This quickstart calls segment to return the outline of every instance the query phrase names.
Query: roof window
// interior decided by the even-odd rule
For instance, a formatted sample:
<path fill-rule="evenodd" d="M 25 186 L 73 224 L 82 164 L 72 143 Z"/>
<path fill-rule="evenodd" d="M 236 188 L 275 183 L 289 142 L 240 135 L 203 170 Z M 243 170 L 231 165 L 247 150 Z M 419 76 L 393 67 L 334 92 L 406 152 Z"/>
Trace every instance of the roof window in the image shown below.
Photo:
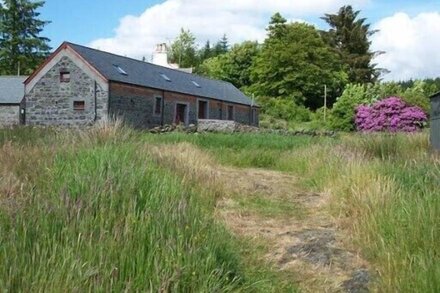
<path fill-rule="evenodd" d="M 160 74 L 163 79 L 169 82 L 171 82 L 171 80 L 168 76 L 163 73 Z"/>
<path fill-rule="evenodd" d="M 201 88 L 200 83 L 199 85 L 196 81 L 192 80 L 192 82 L 196 87 Z"/>
<path fill-rule="evenodd" d="M 128 75 L 126 71 L 124 70 L 118 65 L 113 64 L 113 66 L 117 69 L 120 74 L 124 75 Z"/>

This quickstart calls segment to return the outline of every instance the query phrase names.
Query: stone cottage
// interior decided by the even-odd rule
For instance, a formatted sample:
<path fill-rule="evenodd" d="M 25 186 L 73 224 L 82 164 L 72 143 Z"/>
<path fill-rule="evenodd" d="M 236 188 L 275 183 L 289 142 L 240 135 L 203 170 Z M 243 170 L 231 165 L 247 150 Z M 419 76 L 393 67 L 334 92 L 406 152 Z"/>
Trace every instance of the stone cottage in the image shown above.
<path fill-rule="evenodd" d="M 26 125 L 87 125 L 107 117 L 120 117 L 131 126 L 139 128 L 148 128 L 164 124 L 179 123 L 187 125 L 197 123 L 199 119 L 210 119 L 233 120 L 244 124 L 258 125 L 259 108 L 246 96 L 230 83 L 210 79 L 180 71 L 66 42 L 65 41 L 25 82 Z"/>
<path fill-rule="evenodd" d="M 27 77 L 25 76 L 0 76 L 0 127 L 11 126 L 19 124 L 23 117 L 21 113 L 25 111 L 22 108 L 22 102 L 24 95 L 24 85 L 23 83 Z"/>

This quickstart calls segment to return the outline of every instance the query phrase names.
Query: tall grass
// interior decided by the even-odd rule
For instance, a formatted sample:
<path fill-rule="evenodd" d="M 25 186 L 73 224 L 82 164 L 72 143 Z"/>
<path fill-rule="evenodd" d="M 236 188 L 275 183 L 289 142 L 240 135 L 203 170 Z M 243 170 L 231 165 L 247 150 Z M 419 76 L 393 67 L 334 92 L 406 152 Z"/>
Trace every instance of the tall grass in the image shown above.
<path fill-rule="evenodd" d="M 239 136 L 221 135 L 214 138 L 210 135 L 197 137 L 191 136 L 159 136 L 152 139 L 167 143 L 186 140 L 205 148 L 223 163 L 240 167 L 263 167 L 293 173 L 299 177 L 304 188 L 332 194 L 331 210 L 352 237 L 346 241 L 355 249 L 359 248 L 377 271 L 375 289 L 386 292 L 440 292 L 440 284 L 440 158 L 430 152 L 427 133 L 409 134 L 348 135 L 338 140 L 330 139 L 297 137 L 293 138 L 259 135 Z"/>
<path fill-rule="evenodd" d="M 248 274 L 244 272 L 238 243 L 212 216 L 215 197 L 208 191 L 204 191 L 158 165 L 145 150 L 147 146 L 138 142 L 136 133 L 126 136 L 130 131 L 120 126 L 115 129 L 92 130 L 81 134 L 74 131 L 55 132 L 38 129 L 3 130 L 1 134 L 4 139 L 0 145 L 0 287 L 9 291 L 31 292 L 36 291 L 140 291 L 205 292 L 260 291 L 261 274 Z M 268 280 L 267 291 L 278 291 Z M 30 135 L 34 138 L 20 137 Z"/>

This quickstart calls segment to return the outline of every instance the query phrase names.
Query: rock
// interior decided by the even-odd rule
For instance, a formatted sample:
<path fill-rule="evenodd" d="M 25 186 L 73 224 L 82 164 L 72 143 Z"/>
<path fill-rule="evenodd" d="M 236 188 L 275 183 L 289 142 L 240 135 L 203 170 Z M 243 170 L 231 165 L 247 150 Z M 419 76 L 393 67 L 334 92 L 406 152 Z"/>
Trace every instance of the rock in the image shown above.
<path fill-rule="evenodd" d="M 346 292 L 353 293 L 364 293 L 369 292 L 368 286 L 370 282 L 371 276 L 370 278 L 370 273 L 365 269 L 359 269 L 354 271 L 350 279 L 345 281 L 342 285 Z"/>

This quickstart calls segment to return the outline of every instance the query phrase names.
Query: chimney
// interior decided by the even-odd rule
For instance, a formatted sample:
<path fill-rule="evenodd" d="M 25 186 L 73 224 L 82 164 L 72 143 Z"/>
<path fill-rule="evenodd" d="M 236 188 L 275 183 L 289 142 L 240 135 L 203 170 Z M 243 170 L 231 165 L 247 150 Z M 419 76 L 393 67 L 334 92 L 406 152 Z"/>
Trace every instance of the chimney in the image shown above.
<path fill-rule="evenodd" d="M 152 63 L 154 64 L 163 66 L 168 67 L 168 52 L 166 43 L 161 43 L 156 45 L 156 49 L 154 53 L 153 52 Z"/>

